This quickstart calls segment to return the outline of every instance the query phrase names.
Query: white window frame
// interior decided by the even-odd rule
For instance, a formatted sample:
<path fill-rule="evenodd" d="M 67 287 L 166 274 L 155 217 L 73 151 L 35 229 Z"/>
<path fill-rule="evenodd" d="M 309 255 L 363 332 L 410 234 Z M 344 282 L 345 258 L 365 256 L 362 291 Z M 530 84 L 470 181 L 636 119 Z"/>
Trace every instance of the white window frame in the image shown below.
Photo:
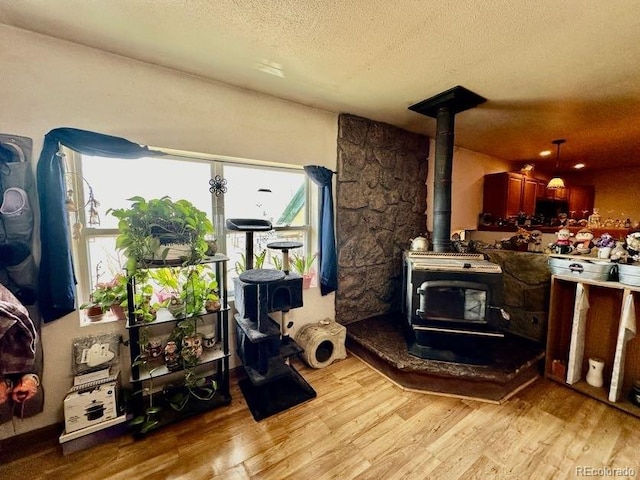
<path fill-rule="evenodd" d="M 72 257 L 77 281 L 76 292 L 78 305 L 88 301 L 92 285 L 94 272 L 90 272 L 89 257 L 89 243 L 91 239 L 103 236 L 112 237 L 118 235 L 118 229 L 87 226 L 86 209 L 81 207 L 88 201 L 84 196 L 82 168 L 82 154 L 61 146 L 64 156 L 65 168 L 68 173 L 68 182 L 73 190 L 78 206 L 78 220 L 83 226 L 78 240 L 72 238 L 75 215 L 69 215 Z M 205 162 L 210 164 L 211 179 L 218 175 L 224 178 L 223 170 L 225 165 L 235 165 L 260 169 L 272 169 L 286 171 L 303 171 L 301 166 L 258 161 L 164 149 L 153 147 L 154 150 L 161 150 L 167 154 L 167 159 L 194 162 Z M 303 247 L 305 256 L 313 255 L 318 238 L 317 187 L 306 176 L 305 181 L 305 223 L 301 226 L 273 226 L 274 234 L 285 233 L 289 231 L 302 232 L 306 238 Z M 219 253 L 226 254 L 226 238 L 228 234 L 237 234 L 241 232 L 227 230 L 224 215 L 224 195 L 216 196 L 211 193 L 211 203 L 212 219 Z M 100 210 L 101 216 L 105 216 L 108 206 L 102 206 Z M 232 271 L 234 266 L 229 262 L 228 268 Z M 160 163 L 163 157 L 155 157 Z M 271 268 L 270 264 L 265 264 L 265 268 Z M 99 192 L 95 193 L 99 200 Z M 318 268 L 317 261 L 314 267 Z M 231 286 L 233 282 L 227 282 Z"/>

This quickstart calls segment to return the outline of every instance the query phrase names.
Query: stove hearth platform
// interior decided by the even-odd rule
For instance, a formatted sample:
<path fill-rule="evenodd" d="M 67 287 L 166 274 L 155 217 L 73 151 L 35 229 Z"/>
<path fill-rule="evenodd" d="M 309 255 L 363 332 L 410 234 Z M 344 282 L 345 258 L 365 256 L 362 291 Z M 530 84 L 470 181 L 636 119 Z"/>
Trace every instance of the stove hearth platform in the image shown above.
<path fill-rule="evenodd" d="M 347 349 L 375 369 L 401 387 L 409 390 L 427 393 L 468 398 L 495 403 L 501 403 L 542 375 L 544 358 L 544 345 L 517 336 L 507 335 L 502 339 L 491 341 L 492 347 L 491 361 L 481 364 L 458 363 L 449 361 L 422 359 L 410 354 L 403 328 L 404 317 L 400 312 L 377 316 L 347 324 Z"/>

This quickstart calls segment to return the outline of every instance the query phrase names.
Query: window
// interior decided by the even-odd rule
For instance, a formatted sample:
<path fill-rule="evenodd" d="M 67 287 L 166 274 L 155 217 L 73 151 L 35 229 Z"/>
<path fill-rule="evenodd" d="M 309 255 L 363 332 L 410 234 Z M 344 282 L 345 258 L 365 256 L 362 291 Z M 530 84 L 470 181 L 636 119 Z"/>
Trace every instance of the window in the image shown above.
<path fill-rule="evenodd" d="M 169 196 L 175 200 L 184 198 L 208 214 L 214 225 L 218 251 L 230 257 L 228 273 L 232 279 L 245 267 L 246 236 L 244 232 L 226 231 L 226 218 L 264 218 L 270 220 L 274 227 L 273 231 L 254 234 L 254 256 L 263 259 L 262 268 L 274 268 L 281 253 L 267 249 L 265 244 L 277 240 L 300 241 L 304 246 L 291 254 L 311 255 L 310 191 L 313 187 L 301 168 L 246 164 L 213 158 L 183 157 L 172 156 L 134 159 L 125 159 L 94 157 L 66 151 L 67 185 L 68 204 L 80 206 L 76 211 L 71 207 L 69 214 L 75 268 L 78 281 L 78 303 L 86 302 L 96 283 L 109 281 L 122 271 L 125 260 L 115 246 L 117 234 L 117 219 L 107 213 L 110 208 L 129 207 L 128 198 L 139 195 L 147 199 Z M 209 192 L 209 180 L 217 175 L 226 180 L 227 192 L 219 197 Z M 90 208 L 97 202 L 97 213 L 90 215 Z M 254 269 L 258 266 L 259 260 L 254 260 Z"/>

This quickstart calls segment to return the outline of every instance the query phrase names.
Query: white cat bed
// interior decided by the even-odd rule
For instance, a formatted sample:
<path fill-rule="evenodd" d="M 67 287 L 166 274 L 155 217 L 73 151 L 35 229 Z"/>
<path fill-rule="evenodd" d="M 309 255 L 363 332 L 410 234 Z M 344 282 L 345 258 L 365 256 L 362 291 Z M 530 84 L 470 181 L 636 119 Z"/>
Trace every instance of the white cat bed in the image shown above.
<path fill-rule="evenodd" d="M 295 340 L 304 350 L 302 357 L 309 366 L 313 368 L 322 368 L 327 366 L 337 360 L 343 359 L 347 357 L 345 345 L 346 337 L 346 328 L 332 320 L 326 319 L 316 324 L 312 324 L 302 327 L 296 336 Z"/>

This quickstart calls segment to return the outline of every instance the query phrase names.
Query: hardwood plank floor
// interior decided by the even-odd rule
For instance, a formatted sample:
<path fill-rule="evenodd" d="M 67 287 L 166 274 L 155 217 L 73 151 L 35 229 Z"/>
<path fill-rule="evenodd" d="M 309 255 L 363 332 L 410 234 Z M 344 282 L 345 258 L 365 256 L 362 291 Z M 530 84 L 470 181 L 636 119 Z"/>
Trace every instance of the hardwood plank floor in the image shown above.
<path fill-rule="evenodd" d="M 63 456 L 59 446 L 48 448 L 0 467 L 1 479 L 238 479 L 487 479 L 563 479 L 587 476 L 588 469 L 631 469 L 628 476 L 618 474 L 615 478 L 640 478 L 640 420 L 552 382 L 540 379 L 502 405 L 424 394 L 400 389 L 352 355 L 321 370 L 313 370 L 296 361 L 295 366 L 318 393 L 316 399 L 260 422 L 254 422 L 236 382 L 232 383 L 232 405 L 186 420 L 138 441 L 127 435 L 82 451 Z"/>

